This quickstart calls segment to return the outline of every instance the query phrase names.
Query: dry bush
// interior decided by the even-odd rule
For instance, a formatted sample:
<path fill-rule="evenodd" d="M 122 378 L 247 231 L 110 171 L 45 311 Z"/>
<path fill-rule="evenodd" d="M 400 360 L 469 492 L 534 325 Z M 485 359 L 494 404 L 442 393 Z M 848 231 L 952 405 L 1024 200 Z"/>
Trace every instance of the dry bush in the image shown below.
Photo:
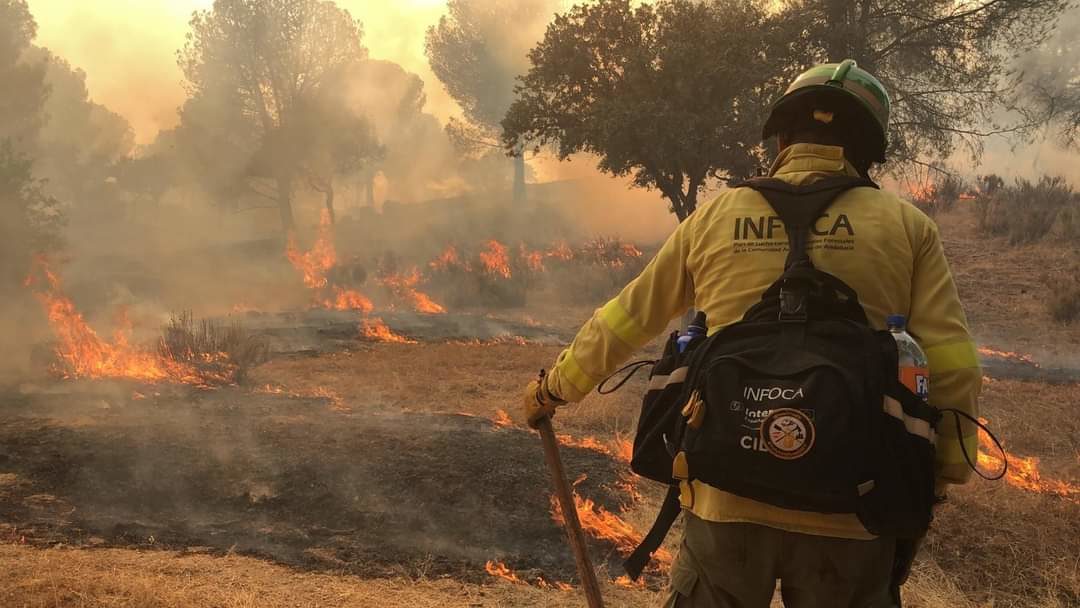
<path fill-rule="evenodd" d="M 1011 244 L 1032 243 L 1051 235 L 1057 238 L 1068 239 L 1080 238 L 1080 201 L 1063 177 L 1043 175 L 1037 183 L 1020 178 L 1011 186 L 998 188 L 994 193 L 981 197 L 976 206 L 976 214 L 979 231 L 990 235 L 1007 236 Z"/>
<path fill-rule="evenodd" d="M 555 266 L 546 282 L 555 286 L 555 292 L 562 301 L 573 304 L 594 304 L 601 303 L 614 296 L 642 271 L 648 260 L 637 247 L 616 237 L 596 237 L 574 250 L 573 258 Z"/>
<path fill-rule="evenodd" d="M 965 189 L 963 182 L 957 176 L 941 172 L 937 178 L 920 190 L 912 194 L 912 202 L 930 216 L 934 216 L 940 213 L 949 211 L 953 209 Z"/>
<path fill-rule="evenodd" d="M 1059 323 L 1070 324 L 1080 319 L 1080 279 L 1074 278 L 1071 284 L 1064 285 L 1058 290 L 1053 290 L 1046 304 L 1053 319 Z"/>
<path fill-rule="evenodd" d="M 158 351 L 164 356 L 192 364 L 198 369 L 229 377 L 236 382 L 242 382 L 251 368 L 269 359 L 269 346 L 263 338 L 251 334 L 239 321 L 225 325 L 206 319 L 196 321 L 190 311 L 184 311 L 171 317 L 169 323 L 163 329 Z"/>

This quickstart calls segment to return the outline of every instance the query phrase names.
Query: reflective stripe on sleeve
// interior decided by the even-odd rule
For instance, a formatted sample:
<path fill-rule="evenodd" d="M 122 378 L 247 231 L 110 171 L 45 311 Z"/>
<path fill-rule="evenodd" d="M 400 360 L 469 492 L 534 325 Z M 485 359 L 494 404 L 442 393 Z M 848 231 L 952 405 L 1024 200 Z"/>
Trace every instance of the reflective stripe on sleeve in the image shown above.
<path fill-rule="evenodd" d="M 641 326 L 631 317 L 629 313 L 616 298 L 608 302 L 600 311 L 600 318 L 603 322 L 619 340 L 636 349 L 648 342 L 649 337 Z"/>
<path fill-rule="evenodd" d="M 956 439 L 954 435 L 950 434 L 949 436 L 941 436 L 941 440 L 937 443 L 936 459 L 939 464 L 946 465 L 952 465 L 963 464 L 967 467 L 967 461 L 964 457 L 961 447 L 961 442 Z M 972 462 L 976 462 L 978 455 L 978 439 L 977 435 L 967 435 L 963 437 L 963 446 Z"/>
<path fill-rule="evenodd" d="M 572 348 L 566 350 L 564 355 L 558 363 L 559 372 L 561 376 L 569 382 L 583 395 L 587 395 L 596 383 L 581 367 L 574 356 Z"/>
<path fill-rule="evenodd" d="M 925 348 L 925 353 L 929 363 L 931 374 L 947 372 L 955 370 L 977 368 L 979 367 L 979 361 L 975 345 L 969 341 L 957 342 L 937 345 Z"/>

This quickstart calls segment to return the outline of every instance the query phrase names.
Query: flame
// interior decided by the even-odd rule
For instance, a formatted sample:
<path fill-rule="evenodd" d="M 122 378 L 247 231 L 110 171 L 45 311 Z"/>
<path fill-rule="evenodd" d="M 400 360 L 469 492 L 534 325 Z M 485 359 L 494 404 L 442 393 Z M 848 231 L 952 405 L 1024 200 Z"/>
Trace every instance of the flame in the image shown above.
<path fill-rule="evenodd" d="M 419 291 L 415 287 L 421 279 L 419 271 L 414 267 L 408 272 L 403 274 L 389 273 L 380 277 L 378 281 L 392 293 L 396 298 L 407 301 L 416 312 L 432 314 L 441 314 L 446 312 L 445 308 L 432 300 L 429 296 Z"/>
<path fill-rule="evenodd" d="M 59 276 L 50 269 L 44 257 L 37 257 L 24 285 L 32 289 L 44 308 L 51 327 L 57 338 L 56 354 L 59 361 L 54 371 L 66 378 L 119 378 L 153 383 L 165 381 L 205 386 L 215 383 L 228 383 L 228 373 L 202 372 L 189 363 L 164 355 L 159 351 L 138 348 L 130 344 L 131 324 L 122 312 L 111 341 L 101 338 L 89 325 L 71 300 L 63 292 Z M 203 355 L 204 362 L 228 364 L 226 354 Z"/>
<path fill-rule="evenodd" d="M 502 277 L 509 280 L 512 276 L 507 249 L 504 245 L 494 240 L 490 240 L 485 243 L 485 248 L 478 255 L 484 270 L 486 273 Z"/>
<path fill-rule="evenodd" d="M 622 438 L 616 438 L 614 441 L 606 443 L 592 436 L 587 436 L 580 438 L 576 438 L 568 434 L 557 434 L 557 438 L 560 443 L 568 447 L 574 447 L 592 450 L 628 463 L 632 455 L 632 443 Z"/>
<path fill-rule="evenodd" d="M 300 273 L 305 286 L 316 291 L 314 306 L 334 310 L 358 310 L 366 314 L 373 310 L 373 305 L 369 299 L 355 290 L 329 284 L 328 273 L 338 263 L 333 236 L 333 226 L 329 211 L 322 209 L 317 236 L 311 250 L 304 252 L 299 250 L 294 233 L 289 235 L 286 250 L 286 256 L 290 262 Z"/>
<path fill-rule="evenodd" d="M 1028 364 L 1037 367 L 1040 365 L 1035 362 L 1031 355 L 1009 351 L 1003 351 L 985 347 L 980 347 L 977 349 L 979 354 L 988 357 L 995 357 L 1017 362 Z"/>
<path fill-rule="evenodd" d="M 507 413 L 507 412 L 501 409 L 498 409 L 492 419 L 492 420 L 497 426 L 504 427 L 509 427 L 513 426 L 513 422 Z"/>
<path fill-rule="evenodd" d="M 296 269 L 301 272 L 304 284 L 311 289 L 318 289 L 327 286 L 327 273 L 337 262 L 336 251 L 333 240 L 332 223 L 329 212 L 324 209 L 321 214 L 316 241 L 310 251 L 304 252 L 300 251 L 297 245 L 295 234 L 290 234 L 287 241 L 286 256 Z"/>
<path fill-rule="evenodd" d="M 333 310 L 339 310 L 344 311 L 353 310 L 357 310 L 365 314 L 370 313 L 374 308 L 372 301 L 357 291 L 336 286 L 331 286 L 331 296 L 322 299 L 316 298 L 315 303 L 317 307 Z"/>
<path fill-rule="evenodd" d="M 529 251 L 523 242 L 519 246 L 519 257 L 523 262 L 525 266 L 530 272 L 541 273 L 545 272 L 544 261 L 544 252 L 538 251 Z"/>
<path fill-rule="evenodd" d="M 485 565 L 485 569 L 488 574 L 495 577 L 503 579 L 515 584 L 527 584 L 524 580 L 520 579 L 516 574 L 503 563 L 489 560 Z"/>
<path fill-rule="evenodd" d="M 1010 485 L 1029 492 L 1056 495 L 1080 503 L 1080 486 L 1061 480 L 1043 478 L 1038 468 L 1039 458 L 1034 456 L 1025 457 L 1017 456 L 1006 451 L 1005 456 L 1009 466 L 1004 480 Z M 1000 471 L 1003 466 L 1001 452 L 985 432 L 979 428 L 979 442 L 980 450 L 977 457 L 977 463 L 980 467 L 993 471 Z M 989 424 L 985 418 L 979 418 L 983 425 Z"/>
<path fill-rule="evenodd" d="M 613 583 L 617 586 L 628 588 L 632 588 L 641 589 L 645 588 L 645 581 L 642 577 L 635 581 L 631 580 L 628 575 L 625 574 L 613 580 Z"/>
<path fill-rule="evenodd" d="M 575 490 L 573 497 L 583 531 L 594 538 L 610 542 L 622 556 L 628 556 L 642 540 L 643 535 L 618 516 L 609 512 L 588 498 L 582 499 Z M 673 560 L 671 553 L 661 547 L 652 556 L 661 569 L 669 568 Z M 565 521 L 557 497 L 553 494 L 550 499 L 552 519 L 559 525 L 564 525 Z"/>
<path fill-rule="evenodd" d="M 360 333 L 361 337 L 374 341 L 394 343 L 411 344 L 416 344 L 416 341 L 410 339 L 395 333 L 380 319 L 376 318 L 362 320 L 360 324 Z"/>
<path fill-rule="evenodd" d="M 434 271 L 445 271 L 449 269 L 460 265 L 459 257 L 456 249 L 453 245 L 449 245 L 440 255 L 429 263 L 430 269 Z"/>
<path fill-rule="evenodd" d="M 565 240 L 559 240 L 554 244 L 552 248 L 545 252 L 545 257 L 563 261 L 570 261 L 574 256 L 573 251 L 569 245 Z"/>

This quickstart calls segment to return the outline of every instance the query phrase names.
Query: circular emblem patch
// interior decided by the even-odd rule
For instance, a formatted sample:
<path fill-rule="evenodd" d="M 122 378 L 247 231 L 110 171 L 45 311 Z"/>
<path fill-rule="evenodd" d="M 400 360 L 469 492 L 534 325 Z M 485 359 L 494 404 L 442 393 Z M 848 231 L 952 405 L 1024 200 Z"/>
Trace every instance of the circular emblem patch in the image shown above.
<path fill-rule="evenodd" d="M 815 431 L 812 421 L 807 415 L 798 409 L 788 408 L 783 408 L 772 411 L 760 426 L 760 436 L 761 442 L 772 455 L 780 459 L 789 460 L 801 458 L 810 450 L 814 443 Z"/>

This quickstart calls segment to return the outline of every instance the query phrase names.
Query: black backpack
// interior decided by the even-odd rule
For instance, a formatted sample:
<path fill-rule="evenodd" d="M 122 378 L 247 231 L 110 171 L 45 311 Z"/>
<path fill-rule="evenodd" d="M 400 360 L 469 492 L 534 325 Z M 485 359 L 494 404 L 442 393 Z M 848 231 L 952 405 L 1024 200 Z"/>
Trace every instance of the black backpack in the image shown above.
<path fill-rule="evenodd" d="M 740 320 L 707 338 L 695 338 L 684 352 L 678 352 L 673 335 L 652 372 L 638 425 L 631 465 L 636 474 L 671 485 L 659 515 L 648 535 L 624 564 L 629 575 L 636 580 L 680 512 L 678 481 L 695 479 L 737 495 L 784 508 L 825 513 L 854 513 L 871 533 L 904 539 L 921 537 L 929 527 L 934 499 L 934 429 L 942 414 L 899 383 L 897 347 L 891 333 L 871 328 L 855 291 L 837 277 L 814 268 L 806 251 L 813 222 L 846 190 L 856 187 L 878 187 L 869 180 L 844 176 L 826 179 L 807 186 L 794 186 L 772 178 L 759 178 L 740 184 L 762 193 L 784 224 L 790 248 L 783 273 Z"/>

